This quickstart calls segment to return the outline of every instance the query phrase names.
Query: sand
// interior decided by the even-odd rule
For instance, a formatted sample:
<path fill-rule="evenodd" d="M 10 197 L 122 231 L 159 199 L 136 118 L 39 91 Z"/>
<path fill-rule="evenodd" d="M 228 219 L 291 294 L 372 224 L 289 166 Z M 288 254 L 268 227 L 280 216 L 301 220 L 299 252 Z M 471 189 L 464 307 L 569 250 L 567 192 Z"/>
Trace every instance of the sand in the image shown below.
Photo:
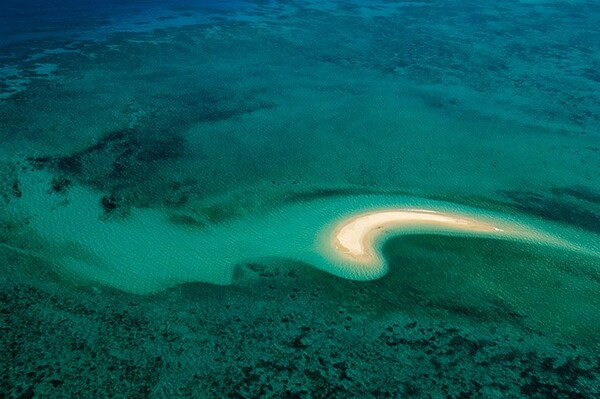
<path fill-rule="evenodd" d="M 540 229 L 533 220 L 518 220 L 505 215 L 489 213 L 482 210 L 464 210 L 458 207 L 452 211 L 402 207 L 388 207 L 351 214 L 333 224 L 324 236 L 324 251 L 331 263 L 328 272 L 349 279 L 366 281 L 379 278 L 387 273 L 387 266 L 380 247 L 389 235 L 412 234 L 421 234 L 466 235 L 524 242 L 572 251 L 581 255 L 596 257 L 600 255 L 597 250 L 591 249 L 585 242 L 579 243 L 574 239 L 567 239 L 566 233 L 552 234 L 548 225 Z"/>
<path fill-rule="evenodd" d="M 507 231 L 489 222 L 471 218 L 460 215 L 421 209 L 385 209 L 352 216 L 341 221 L 335 228 L 331 241 L 331 245 L 339 256 L 346 260 L 365 265 L 373 265 L 380 262 L 373 244 L 380 236 L 392 231 L 397 232 L 408 229 L 429 230 L 440 229 L 446 231 L 462 232 L 484 234 L 495 234 L 506 235 L 512 233 L 516 235 L 516 231 Z"/>

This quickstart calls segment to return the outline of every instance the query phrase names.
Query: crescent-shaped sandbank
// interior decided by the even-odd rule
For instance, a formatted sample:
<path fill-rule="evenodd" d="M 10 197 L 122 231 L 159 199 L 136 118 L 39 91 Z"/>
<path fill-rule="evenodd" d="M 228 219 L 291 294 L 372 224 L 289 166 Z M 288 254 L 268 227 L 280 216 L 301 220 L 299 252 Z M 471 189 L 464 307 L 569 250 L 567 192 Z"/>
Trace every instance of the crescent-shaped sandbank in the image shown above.
<path fill-rule="evenodd" d="M 373 242 L 376 237 L 392 229 L 397 230 L 404 227 L 423 226 L 435 228 L 447 228 L 459 231 L 478 233 L 487 233 L 498 232 L 503 230 L 488 223 L 459 215 L 455 215 L 423 209 L 403 209 L 401 210 L 386 210 L 361 214 L 345 220 L 336 228 L 333 238 L 333 246 L 339 251 L 341 255 L 355 262 L 368 264 L 374 261 L 376 257 L 374 253 Z"/>
<path fill-rule="evenodd" d="M 458 215 L 422 209 L 400 209 L 398 210 L 383 210 L 365 213 L 343 220 L 337 227 L 332 238 L 332 244 L 339 254 L 350 261 L 363 264 L 370 264 L 377 260 L 377 255 L 373 244 L 377 237 L 391 230 L 397 231 L 408 228 L 420 228 L 447 229 L 475 233 L 492 233 L 505 231 L 485 221 L 477 220 Z"/>
<path fill-rule="evenodd" d="M 351 214 L 339 219 L 328 228 L 322 238 L 321 251 L 326 254 L 334 266 L 330 271 L 342 277 L 358 280 L 369 280 L 379 278 L 386 273 L 387 267 L 381 253 L 381 245 L 387 236 L 416 233 L 455 235 L 465 235 L 530 242 L 578 251 L 583 250 L 570 242 L 529 225 L 518 223 L 502 217 L 481 212 L 477 214 L 463 210 L 455 211 L 394 207 L 390 207 Z"/>

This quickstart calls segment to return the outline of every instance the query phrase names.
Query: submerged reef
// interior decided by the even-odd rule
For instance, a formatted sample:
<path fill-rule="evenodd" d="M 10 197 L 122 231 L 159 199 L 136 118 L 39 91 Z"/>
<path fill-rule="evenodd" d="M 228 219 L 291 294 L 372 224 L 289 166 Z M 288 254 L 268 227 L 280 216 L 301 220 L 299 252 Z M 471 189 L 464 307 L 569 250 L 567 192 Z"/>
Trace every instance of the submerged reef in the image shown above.
<path fill-rule="evenodd" d="M 187 284 L 152 297 L 132 296 L 108 290 L 66 290 L 53 284 L 2 282 L 0 312 L 11 327 L 1 335 L 5 366 L 0 393 L 7 397 L 42 397 L 65 398 L 96 393 L 108 396 L 135 398 L 167 396 L 174 398 L 205 397 L 238 398 L 256 397 L 323 398 L 346 398 L 352 396 L 367 398 L 426 397 L 462 398 L 490 397 L 545 399 L 549 397 L 592 399 L 600 393 L 600 363 L 594 351 L 572 344 L 558 344 L 540 334 L 512 328 L 498 322 L 472 321 L 467 317 L 455 316 L 444 318 L 424 314 L 382 310 L 382 306 L 398 292 L 317 274 L 310 276 L 301 265 L 280 266 L 241 265 L 240 279 L 235 287 L 219 287 L 202 284 Z M 128 384 L 112 383 L 125 380 Z"/>
<path fill-rule="evenodd" d="M 72 182 L 87 186 L 99 191 L 109 193 L 101 199 L 101 206 L 107 215 L 119 208 L 125 208 L 124 213 L 130 206 L 146 206 L 168 201 L 170 205 L 186 202 L 184 194 L 176 192 L 182 184 L 175 182 L 163 182 L 168 187 L 161 187 L 166 192 L 161 198 L 151 197 L 157 193 L 147 189 L 153 186 L 148 182 L 156 182 L 161 168 L 166 163 L 179 158 L 185 154 L 184 138 L 172 131 L 142 132 L 136 129 L 125 129 L 109 133 L 89 147 L 66 156 L 46 156 L 29 158 L 28 162 L 34 169 L 51 171 L 54 176 L 52 182 L 51 188 L 54 193 L 65 194 Z"/>
<path fill-rule="evenodd" d="M 541 218 L 578 226 L 594 233 L 600 233 L 600 193 L 586 188 L 564 187 L 556 187 L 551 190 L 551 193 L 511 190 L 502 191 L 501 194 L 512 201 L 512 206 L 520 211 L 540 216 Z"/>

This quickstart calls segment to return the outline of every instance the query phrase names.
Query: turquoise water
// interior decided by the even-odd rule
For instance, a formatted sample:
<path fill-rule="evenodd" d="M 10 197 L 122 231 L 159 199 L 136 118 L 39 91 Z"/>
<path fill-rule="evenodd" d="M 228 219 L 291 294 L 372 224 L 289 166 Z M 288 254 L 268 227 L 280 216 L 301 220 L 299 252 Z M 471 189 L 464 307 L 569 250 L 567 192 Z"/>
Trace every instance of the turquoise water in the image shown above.
<path fill-rule="evenodd" d="M 599 6 L 593 1 L 426 2 L 304 1 L 232 2 L 33 2 L 0 4 L 0 240 L 2 384 L 0 397 L 206 397 L 591 398 L 600 397 L 600 143 Z M 351 214 L 380 208 L 405 207 L 450 211 L 535 230 L 539 240 L 511 240 L 475 235 L 452 235 L 430 229 L 388 235 L 379 245 L 387 272 L 368 281 L 343 271 L 346 266 L 332 261 L 322 243 L 332 224 Z"/>

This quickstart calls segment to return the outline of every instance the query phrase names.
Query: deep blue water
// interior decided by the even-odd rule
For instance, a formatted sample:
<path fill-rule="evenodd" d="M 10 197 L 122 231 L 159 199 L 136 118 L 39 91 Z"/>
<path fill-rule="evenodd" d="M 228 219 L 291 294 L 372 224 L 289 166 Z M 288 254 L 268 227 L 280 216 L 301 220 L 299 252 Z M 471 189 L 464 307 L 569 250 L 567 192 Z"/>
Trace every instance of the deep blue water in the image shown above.
<path fill-rule="evenodd" d="M 149 12 L 163 15 L 179 11 L 198 12 L 204 10 L 219 10 L 224 11 L 244 8 L 244 2 L 237 0 L 228 1 L 208 0 L 181 1 L 175 0 L 134 0 L 130 1 L 82 0 L 50 0 L 46 1 L 34 0 L 5 0 L 0 3 L 0 45 L 14 44 L 24 40 L 57 39 L 73 39 L 94 37 L 94 31 L 102 27 L 106 27 L 108 32 L 141 30 L 140 21 L 137 16 Z M 114 20 L 133 18 L 137 24 L 128 27 L 121 25 L 117 28 L 110 29 Z"/>

